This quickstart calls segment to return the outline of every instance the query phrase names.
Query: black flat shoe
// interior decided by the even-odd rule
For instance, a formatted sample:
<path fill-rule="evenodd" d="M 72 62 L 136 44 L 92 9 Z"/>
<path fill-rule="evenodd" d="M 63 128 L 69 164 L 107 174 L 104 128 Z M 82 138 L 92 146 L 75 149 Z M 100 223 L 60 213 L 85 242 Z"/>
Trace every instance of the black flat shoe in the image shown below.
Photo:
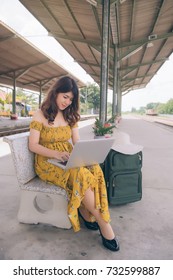
<path fill-rule="evenodd" d="M 96 222 L 92 222 L 86 221 L 82 215 L 81 215 L 80 211 L 78 211 L 79 215 L 83 220 L 86 227 L 91 230 L 98 230 L 99 228 L 98 223 Z"/>
<path fill-rule="evenodd" d="M 104 246 L 105 247 L 110 250 L 113 251 L 118 251 L 120 249 L 118 240 L 115 238 L 111 240 L 106 239 L 102 234 L 100 228 L 99 230 L 102 238 L 102 242 Z"/>

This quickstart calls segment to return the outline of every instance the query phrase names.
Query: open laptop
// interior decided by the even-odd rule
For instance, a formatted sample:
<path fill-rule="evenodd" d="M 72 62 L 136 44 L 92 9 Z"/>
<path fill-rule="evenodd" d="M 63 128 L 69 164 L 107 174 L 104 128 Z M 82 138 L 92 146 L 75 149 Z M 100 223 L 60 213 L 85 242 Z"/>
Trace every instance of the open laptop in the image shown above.
<path fill-rule="evenodd" d="M 77 167 L 88 166 L 103 163 L 113 144 L 115 140 L 114 138 L 105 138 L 101 139 L 79 140 L 74 146 L 69 158 L 67 162 L 61 162 L 56 159 L 48 159 L 48 163 L 49 162 L 64 169 L 68 169 Z"/>

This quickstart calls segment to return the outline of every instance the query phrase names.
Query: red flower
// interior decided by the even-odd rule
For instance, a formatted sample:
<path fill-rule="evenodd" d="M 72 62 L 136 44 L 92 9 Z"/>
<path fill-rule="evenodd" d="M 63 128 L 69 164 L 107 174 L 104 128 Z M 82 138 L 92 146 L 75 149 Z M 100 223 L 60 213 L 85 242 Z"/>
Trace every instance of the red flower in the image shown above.
<path fill-rule="evenodd" d="M 105 129 L 106 127 L 110 127 L 111 125 L 109 123 L 105 123 L 104 125 Z"/>

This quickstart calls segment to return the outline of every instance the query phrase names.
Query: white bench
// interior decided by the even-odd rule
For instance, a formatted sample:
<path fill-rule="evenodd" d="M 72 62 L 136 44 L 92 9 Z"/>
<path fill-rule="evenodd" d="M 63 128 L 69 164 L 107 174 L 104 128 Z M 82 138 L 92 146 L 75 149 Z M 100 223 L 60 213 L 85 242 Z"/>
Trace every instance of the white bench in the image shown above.
<path fill-rule="evenodd" d="M 61 228 L 70 229 L 71 225 L 67 213 L 67 205 L 68 203 L 66 191 L 52 184 L 49 184 L 41 180 L 36 174 L 34 168 L 34 155 L 28 148 L 28 140 L 29 132 L 25 132 L 27 133 L 22 133 L 4 137 L 3 140 L 9 144 L 16 173 L 20 189 L 21 195 L 19 209 L 18 214 L 18 218 L 19 222 L 24 223 L 34 224 L 43 223 L 49 224 Z"/>

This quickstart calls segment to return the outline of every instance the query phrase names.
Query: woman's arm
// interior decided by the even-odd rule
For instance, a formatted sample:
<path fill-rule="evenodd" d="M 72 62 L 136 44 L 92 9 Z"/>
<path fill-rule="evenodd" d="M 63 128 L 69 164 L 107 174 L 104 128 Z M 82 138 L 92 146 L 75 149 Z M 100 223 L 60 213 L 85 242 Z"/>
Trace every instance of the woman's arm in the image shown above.
<path fill-rule="evenodd" d="M 74 127 L 76 128 L 72 128 L 72 142 L 74 146 L 76 142 L 79 141 L 80 137 L 79 135 L 79 131 L 78 127 Z"/>

